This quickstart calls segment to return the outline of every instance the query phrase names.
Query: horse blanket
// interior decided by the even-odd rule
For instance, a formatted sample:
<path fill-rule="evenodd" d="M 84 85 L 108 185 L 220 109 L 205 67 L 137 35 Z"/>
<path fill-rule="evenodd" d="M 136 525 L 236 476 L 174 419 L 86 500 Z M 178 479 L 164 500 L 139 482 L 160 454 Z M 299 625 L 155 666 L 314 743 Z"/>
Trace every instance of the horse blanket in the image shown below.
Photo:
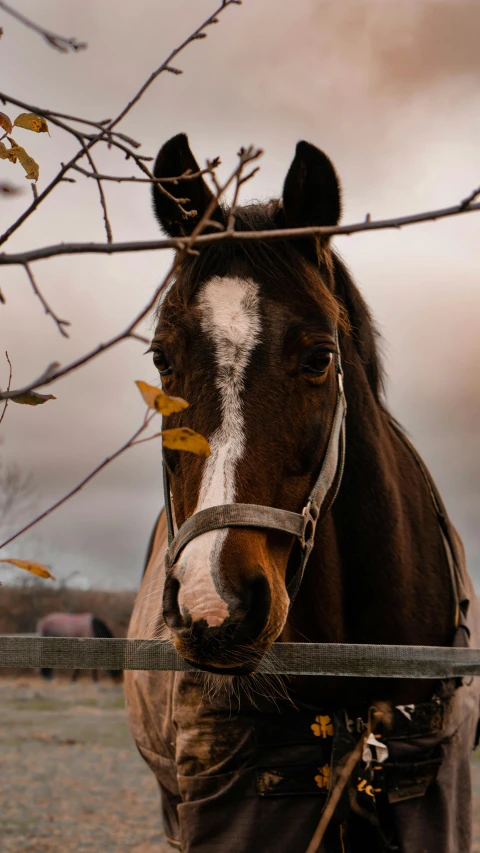
<path fill-rule="evenodd" d="M 166 835 L 172 845 L 186 853 L 303 853 L 308 845 L 343 762 L 358 742 L 367 708 L 336 709 L 293 706 L 279 698 L 276 703 L 217 691 L 205 675 L 194 673 L 137 671 L 124 673 L 130 728 L 139 750 L 158 780 Z M 392 709 L 392 720 L 376 739 L 385 745 L 388 758 L 373 747 L 373 778 L 365 778 L 359 770 L 335 813 L 325 841 L 328 851 L 343 853 L 367 849 L 372 853 L 396 849 L 404 853 L 471 853 L 471 798 L 470 753 L 475 741 L 479 709 L 479 678 L 438 683 L 430 702 Z M 158 635 L 160 624 L 158 612 L 162 596 L 166 542 L 165 524 L 158 525 L 141 591 L 136 602 L 129 630 L 129 637 L 152 638 Z M 462 616 L 453 642 L 480 647 L 478 605 L 463 563 L 461 581 Z M 352 790 L 355 796 L 352 815 Z"/>
<path fill-rule="evenodd" d="M 73 614 L 60 612 L 51 613 L 37 621 L 37 632 L 43 636 L 60 637 L 77 637 L 94 638 L 96 635 L 93 628 L 94 616 L 90 613 Z"/>

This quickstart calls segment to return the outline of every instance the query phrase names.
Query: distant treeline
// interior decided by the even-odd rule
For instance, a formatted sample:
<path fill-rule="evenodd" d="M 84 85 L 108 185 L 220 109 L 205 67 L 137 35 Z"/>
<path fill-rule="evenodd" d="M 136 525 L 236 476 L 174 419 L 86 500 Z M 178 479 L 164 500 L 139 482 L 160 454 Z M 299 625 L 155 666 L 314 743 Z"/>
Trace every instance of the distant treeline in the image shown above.
<path fill-rule="evenodd" d="M 0 586 L 0 634 L 17 633 L 35 633 L 37 620 L 48 613 L 61 611 L 70 613 L 91 612 L 106 623 L 116 637 L 125 637 L 135 598 L 136 592 L 87 590 L 80 590 L 68 588 L 54 589 L 40 588 L 36 584 L 35 587 Z"/>

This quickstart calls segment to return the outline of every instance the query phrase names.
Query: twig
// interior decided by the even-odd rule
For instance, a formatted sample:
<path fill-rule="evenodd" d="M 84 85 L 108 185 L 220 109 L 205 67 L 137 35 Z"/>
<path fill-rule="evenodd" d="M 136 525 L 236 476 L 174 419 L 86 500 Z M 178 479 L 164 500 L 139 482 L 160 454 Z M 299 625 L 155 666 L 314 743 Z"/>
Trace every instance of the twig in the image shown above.
<path fill-rule="evenodd" d="M 215 158 L 206 168 L 195 172 L 188 170 L 183 174 L 176 177 L 158 178 L 153 177 L 149 178 L 140 178 L 133 176 L 116 176 L 94 172 L 89 172 L 76 164 L 72 168 L 89 178 L 93 178 L 97 180 L 104 180 L 116 182 L 132 182 L 137 183 L 162 184 L 169 183 L 178 184 L 179 180 L 184 181 L 194 180 L 206 174 L 211 174 L 212 170 L 216 168 L 220 165 L 220 158 Z"/>
<path fill-rule="evenodd" d="M 69 492 L 30 522 L 2 543 L 0 545 L 0 549 L 9 544 L 38 523 L 67 501 L 77 493 L 101 471 L 110 463 L 121 455 L 128 449 L 136 444 L 136 440 L 141 433 L 148 427 L 152 419 L 158 413 L 147 410 L 143 423 L 128 440 L 118 450 L 108 457 L 94 469 L 78 484 Z"/>
<path fill-rule="evenodd" d="M 99 193 L 101 207 L 103 211 L 103 215 L 106 233 L 107 243 L 111 244 L 113 240 L 112 230 L 108 215 L 105 195 L 103 190 L 102 181 L 100 178 L 96 178 L 97 185 Z M 93 172 L 97 171 L 94 161 L 90 152 L 86 149 L 86 156 L 89 162 Z"/>
<path fill-rule="evenodd" d="M 465 210 L 469 209 L 472 203 L 480 194 L 480 187 L 473 190 L 471 194 L 461 202 L 461 210 Z"/>
<path fill-rule="evenodd" d="M 72 133 L 76 136 L 81 135 L 91 139 L 96 138 L 87 134 L 83 134 L 75 128 L 71 128 L 60 120 L 63 119 L 89 125 L 103 131 L 104 126 L 110 119 L 105 122 L 99 122 L 39 107 L 25 102 L 1 92 L 0 99 L 5 103 L 10 103 L 49 120 L 53 124 L 68 132 Z M 142 144 L 125 134 L 115 131 L 110 135 L 115 136 L 131 145 L 133 148 L 139 148 Z"/>
<path fill-rule="evenodd" d="M 341 771 L 336 785 L 331 795 L 323 812 L 318 825 L 305 853 L 318 853 L 322 841 L 326 830 L 334 813 L 346 785 L 353 771 L 363 752 L 363 748 L 366 737 L 364 733 L 355 748 L 350 754 L 344 766 Z"/>
<path fill-rule="evenodd" d="M 237 175 L 235 181 L 234 195 L 230 209 L 227 226 L 227 232 L 233 231 L 235 226 L 235 215 L 241 186 L 253 177 L 258 170 L 258 166 L 250 172 L 247 176 L 243 177 L 242 176 L 240 171 Z M 245 149 L 240 149 L 238 157 L 242 158 L 245 152 Z"/>
<path fill-rule="evenodd" d="M 179 69 L 171 67 L 170 64 L 186 47 L 194 41 L 200 38 L 204 38 L 207 34 L 203 32 L 208 26 L 218 23 L 218 16 L 227 8 L 232 5 L 240 5 L 242 0 L 222 0 L 220 6 L 191 34 L 177 47 L 176 47 L 154 72 L 150 76 L 115 119 L 106 128 L 110 130 L 118 124 L 139 100 L 150 86 L 160 74 L 166 71 L 175 74 L 182 73 Z"/>
<path fill-rule="evenodd" d="M 369 711 L 369 718 L 365 729 L 358 743 L 354 749 L 350 754 L 345 764 L 339 774 L 337 782 L 328 800 L 317 827 L 305 853 L 319 853 L 324 835 L 339 802 L 343 792 L 358 762 L 362 756 L 365 742 L 369 736 L 375 729 L 377 724 L 383 715 L 381 711 L 372 706 Z"/>
<path fill-rule="evenodd" d="M 61 320 L 55 313 L 45 299 L 38 287 L 27 262 L 24 267 L 35 295 L 38 297 L 44 309 L 46 314 L 50 315 L 56 324 L 59 331 L 62 336 L 68 338 L 69 336 L 64 327 L 72 325 L 69 321 Z"/>
<path fill-rule="evenodd" d="M 9 378 L 7 388 L 7 392 L 10 391 L 13 372 L 12 366 L 7 350 L 5 354 L 7 361 L 9 365 Z M 8 405 L 9 400 L 5 398 L 5 401 L 2 413 L 0 417 L 0 425 L 5 417 L 5 415 Z"/>
<path fill-rule="evenodd" d="M 136 327 L 154 307 L 162 291 L 176 271 L 178 261 L 175 259 L 164 278 L 145 307 L 136 316 L 127 328 L 104 343 L 100 344 L 92 350 L 64 367 L 45 373 L 31 384 L 21 389 L 0 394 L 0 399 L 11 399 L 37 387 L 41 387 L 57 380 L 70 373 L 109 350 L 120 342 L 129 338 L 139 339 L 139 335 L 133 333 Z M 140 338 L 142 342 L 146 342 L 144 338 Z"/>
<path fill-rule="evenodd" d="M 163 63 L 150 76 L 119 114 L 88 142 L 86 147 L 90 149 L 99 142 L 109 137 L 116 126 L 130 111 L 157 77 L 163 72 L 172 70 L 169 66 L 170 62 L 190 44 L 198 38 L 205 28 L 218 22 L 218 16 L 227 8 L 232 5 L 239 5 L 242 0 L 223 0 L 220 6 L 190 35 L 176 48 L 172 51 Z M 83 147 L 61 169 L 46 188 L 4 233 L 0 238 L 0 245 L 7 241 L 10 237 L 37 208 L 43 201 L 62 180 L 67 171 L 85 154 Z M 73 128 L 68 128 L 69 132 L 74 133 Z M 133 156 L 129 150 L 129 156 Z"/>
<path fill-rule="evenodd" d="M 55 34 L 30 20 L 4 2 L 0 2 L 0 7 L 6 12 L 14 17 L 22 23 L 42 36 L 51 46 L 64 53 L 68 53 L 70 48 L 73 52 L 87 48 L 87 44 L 83 42 L 77 42 L 75 38 L 68 38 Z"/>
<path fill-rule="evenodd" d="M 202 230 L 206 227 L 212 213 L 222 196 L 241 172 L 246 164 L 260 156 L 261 152 L 250 148 L 240 160 L 238 165 L 213 198 L 193 232 L 190 238 L 184 238 L 183 243 L 179 240 L 178 252 L 169 269 L 149 301 L 129 324 L 124 331 L 114 336 L 105 343 L 99 345 L 92 350 L 75 361 L 59 369 L 50 367 L 42 376 L 23 388 L 0 394 L 0 399 L 12 399 L 27 392 L 51 383 L 70 373 L 94 359 L 120 342 L 129 338 L 139 338 L 135 330 L 148 313 L 155 307 L 162 292 L 166 287 L 177 270 L 186 253 L 194 250 L 190 245 L 190 241 L 195 242 Z"/>
<path fill-rule="evenodd" d="M 0 265 L 19 265 L 55 256 L 83 254 L 107 254 L 174 249 L 180 249 L 186 245 L 199 248 L 207 245 L 228 242 L 238 243 L 258 241 L 290 240 L 318 235 L 327 236 L 347 235 L 364 232 L 393 229 L 428 221 L 433 221 L 480 210 L 480 202 L 466 206 L 462 203 L 449 207 L 406 216 L 382 220 L 372 220 L 340 226 L 315 226 L 257 231 L 224 231 L 180 238 L 168 238 L 151 241 L 136 241 L 112 243 L 62 243 L 20 253 L 0 253 Z"/>

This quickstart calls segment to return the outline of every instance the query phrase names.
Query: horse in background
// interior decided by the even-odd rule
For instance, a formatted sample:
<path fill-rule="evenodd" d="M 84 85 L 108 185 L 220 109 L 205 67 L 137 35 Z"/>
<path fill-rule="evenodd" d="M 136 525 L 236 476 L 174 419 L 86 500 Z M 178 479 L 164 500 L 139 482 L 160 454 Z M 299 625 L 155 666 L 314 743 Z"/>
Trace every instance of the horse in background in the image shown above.
<path fill-rule="evenodd" d="M 91 638 L 113 638 L 113 634 L 103 620 L 90 613 L 71 613 L 55 612 L 42 617 L 37 623 L 37 633 L 44 637 L 68 637 Z M 53 679 L 53 669 L 43 667 L 40 671 L 43 678 L 49 680 Z M 113 670 L 109 673 L 114 680 L 120 676 L 122 670 Z M 72 672 L 72 683 L 76 682 L 80 671 L 77 669 Z M 97 670 L 92 669 L 92 680 L 97 683 L 98 677 Z"/>

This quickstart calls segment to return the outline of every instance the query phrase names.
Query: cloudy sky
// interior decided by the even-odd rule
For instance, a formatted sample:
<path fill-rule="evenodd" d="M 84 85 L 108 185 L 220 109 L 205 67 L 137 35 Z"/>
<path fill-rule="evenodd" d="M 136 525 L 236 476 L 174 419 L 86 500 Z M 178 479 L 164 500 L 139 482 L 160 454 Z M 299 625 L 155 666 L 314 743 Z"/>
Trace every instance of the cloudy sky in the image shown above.
<path fill-rule="evenodd" d="M 298 139 L 306 139 L 324 149 L 334 161 L 344 186 L 344 222 L 415 212 L 456 203 L 480 183 L 480 50 L 480 6 L 476 0 L 295 0 L 247 0 L 226 10 L 206 40 L 195 42 L 176 62 L 184 71 L 183 76 L 161 75 L 121 127 L 142 142 L 142 152 L 154 156 L 162 142 L 185 130 L 199 161 L 221 155 L 223 175 L 231 170 L 239 146 L 254 143 L 265 150 L 260 174 L 248 187 L 248 197 L 263 199 L 278 195 Z M 336 243 L 371 306 L 383 336 L 390 409 L 407 428 L 431 469 L 467 546 L 471 569 L 480 587 L 480 457 L 479 214 L 397 231 L 338 238 Z M 55 52 L 33 32 L 1 13 L 3 85 L 12 96 L 46 108 L 100 120 L 114 116 L 162 60 L 215 6 L 205 0 L 138 0 L 130 5 L 113 0 L 85 0 L 80 4 L 19 0 L 17 8 L 54 31 L 88 42 L 88 50 L 71 56 Z M 50 388 L 58 400 L 37 408 L 10 405 L 1 429 L 0 457 L 33 476 L 35 509 L 43 509 L 75 485 L 88 471 L 125 441 L 138 424 L 145 410 L 133 380 L 156 381 L 155 371 L 141 344 L 132 340 Z M 51 259 L 34 265 L 38 283 L 60 316 L 72 321 L 70 340 L 64 341 L 31 292 L 23 269 L 4 266 L 0 283 L 8 304 L 0 307 L 0 385 L 5 386 L 8 373 L 2 352 L 7 348 L 14 366 L 14 387 L 29 381 L 54 360 L 65 364 L 119 330 L 149 298 L 169 261 L 168 253 Z M 61 578 L 76 570 L 95 586 L 136 587 L 151 526 L 162 504 L 159 450 L 152 444 L 131 451 L 29 535 L 13 544 L 8 554 L 47 561 Z M 61 241 L 105 239 L 95 183 L 79 176 L 76 184 L 63 183 L 4 247 L 12 252 Z M 153 239 L 158 235 L 146 187 L 110 184 L 105 187 L 115 239 Z M 18 130 L 14 137 L 40 162 L 40 191 L 74 151 L 72 139 L 52 126 L 51 137 Z M 1 176 L 26 189 L 23 195 L 0 198 L 1 231 L 29 205 L 31 192 L 20 167 L 1 161 Z M 118 152 L 95 149 L 98 170 L 127 175 L 135 173 Z M 151 332 L 151 318 L 142 331 Z"/>

